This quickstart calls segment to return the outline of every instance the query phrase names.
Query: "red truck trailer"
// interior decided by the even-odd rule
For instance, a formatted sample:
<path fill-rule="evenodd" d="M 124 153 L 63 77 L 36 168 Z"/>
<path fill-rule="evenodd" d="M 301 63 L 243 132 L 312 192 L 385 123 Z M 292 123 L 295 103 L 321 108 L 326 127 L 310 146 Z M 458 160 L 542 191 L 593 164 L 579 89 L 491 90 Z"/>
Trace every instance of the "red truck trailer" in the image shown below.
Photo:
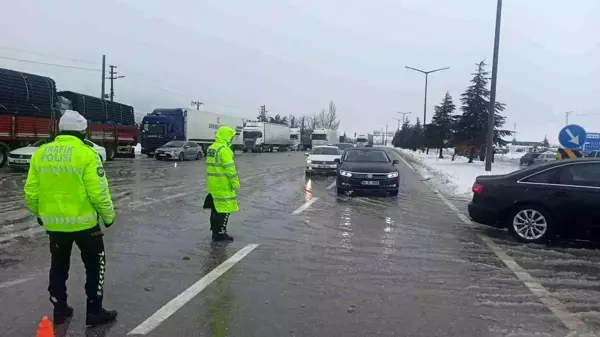
<path fill-rule="evenodd" d="M 50 118 L 19 116 L 0 115 L 0 167 L 5 166 L 9 154 L 12 150 L 29 145 L 39 140 L 51 138 L 56 135 L 58 128 L 58 119 Z M 129 126 L 121 126 L 98 124 L 90 124 L 87 138 L 105 148 L 107 156 L 106 160 L 110 161 L 117 157 L 122 157 L 135 158 L 134 148 L 137 143 L 137 128 L 135 125 Z"/>

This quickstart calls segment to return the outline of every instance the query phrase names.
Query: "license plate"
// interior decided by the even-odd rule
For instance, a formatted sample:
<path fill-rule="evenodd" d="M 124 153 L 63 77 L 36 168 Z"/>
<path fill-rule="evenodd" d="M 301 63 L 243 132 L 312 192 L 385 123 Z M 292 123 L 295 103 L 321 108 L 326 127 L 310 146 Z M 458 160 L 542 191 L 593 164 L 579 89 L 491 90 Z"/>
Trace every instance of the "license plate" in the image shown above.
<path fill-rule="evenodd" d="M 26 160 L 18 159 L 14 159 L 16 160 L 11 160 L 15 163 L 20 164 L 25 164 L 29 162 Z"/>
<path fill-rule="evenodd" d="M 163 153 L 157 155 L 163 157 L 167 155 Z"/>
<path fill-rule="evenodd" d="M 318 168 L 324 168 L 322 169 L 329 168 L 329 165 L 318 165 Z"/>
<path fill-rule="evenodd" d="M 362 184 L 365 185 L 379 185 L 379 181 L 362 181 Z"/>

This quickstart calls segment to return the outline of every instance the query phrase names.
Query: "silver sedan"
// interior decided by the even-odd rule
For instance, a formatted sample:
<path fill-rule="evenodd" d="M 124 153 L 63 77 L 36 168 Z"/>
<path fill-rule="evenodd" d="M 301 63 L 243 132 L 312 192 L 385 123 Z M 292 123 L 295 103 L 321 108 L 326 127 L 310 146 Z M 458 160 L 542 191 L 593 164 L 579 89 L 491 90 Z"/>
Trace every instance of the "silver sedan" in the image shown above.
<path fill-rule="evenodd" d="M 189 160 L 198 160 L 202 158 L 204 154 L 201 147 L 196 143 L 191 141 L 171 141 L 159 148 L 155 152 L 155 158 L 158 160 L 168 160 L 175 159 L 180 161 Z"/>

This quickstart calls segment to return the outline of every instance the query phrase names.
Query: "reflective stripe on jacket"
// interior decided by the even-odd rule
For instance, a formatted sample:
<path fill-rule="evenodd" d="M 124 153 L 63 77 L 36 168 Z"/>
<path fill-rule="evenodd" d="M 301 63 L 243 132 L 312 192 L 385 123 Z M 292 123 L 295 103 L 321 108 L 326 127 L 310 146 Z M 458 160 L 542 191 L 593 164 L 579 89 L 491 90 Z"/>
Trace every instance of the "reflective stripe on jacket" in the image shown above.
<path fill-rule="evenodd" d="M 237 173 L 233 157 L 233 152 L 230 148 L 231 143 L 235 135 L 235 130 L 227 126 L 221 126 L 216 133 L 215 142 L 208 149 L 206 154 L 207 192 L 211 194 L 213 198 L 215 209 L 220 213 L 231 213 L 239 210 L 237 202 L 235 190 L 240 187 L 240 182 Z"/>
<path fill-rule="evenodd" d="M 99 216 L 107 223 L 113 223 L 115 215 L 107 181 L 100 157 L 97 152 L 75 136 L 59 135 L 53 142 L 43 145 L 33 154 L 24 190 L 26 204 L 29 210 L 42 220 L 46 231 L 73 232 L 89 229 L 97 225 Z"/>

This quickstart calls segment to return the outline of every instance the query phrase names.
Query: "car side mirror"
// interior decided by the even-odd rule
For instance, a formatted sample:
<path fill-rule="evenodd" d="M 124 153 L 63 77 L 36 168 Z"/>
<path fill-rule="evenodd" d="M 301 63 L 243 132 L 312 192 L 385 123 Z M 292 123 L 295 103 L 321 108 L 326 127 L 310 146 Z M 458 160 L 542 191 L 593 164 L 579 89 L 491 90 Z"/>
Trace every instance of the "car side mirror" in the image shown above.
<path fill-rule="evenodd" d="M 334 162 L 339 164 L 340 162 L 341 164 L 341 159 L 340 158 L 336 158 L 335 157 Z"/>
<path fill-rule="evenodd" d="M 392 161 L 393 165 L 399 164 L 399 160 L 396 159 Z"/>
<path fill-rule="evenodd" d="M 187 149 L 190 147 L 186 145 L 187 146 L 183 146 L 183 149 Z"/>
<path fill-rule="evenodd" d="M 309 156 L 309 153 L 307 152 L 306 151 L 305 156 Z"/>

